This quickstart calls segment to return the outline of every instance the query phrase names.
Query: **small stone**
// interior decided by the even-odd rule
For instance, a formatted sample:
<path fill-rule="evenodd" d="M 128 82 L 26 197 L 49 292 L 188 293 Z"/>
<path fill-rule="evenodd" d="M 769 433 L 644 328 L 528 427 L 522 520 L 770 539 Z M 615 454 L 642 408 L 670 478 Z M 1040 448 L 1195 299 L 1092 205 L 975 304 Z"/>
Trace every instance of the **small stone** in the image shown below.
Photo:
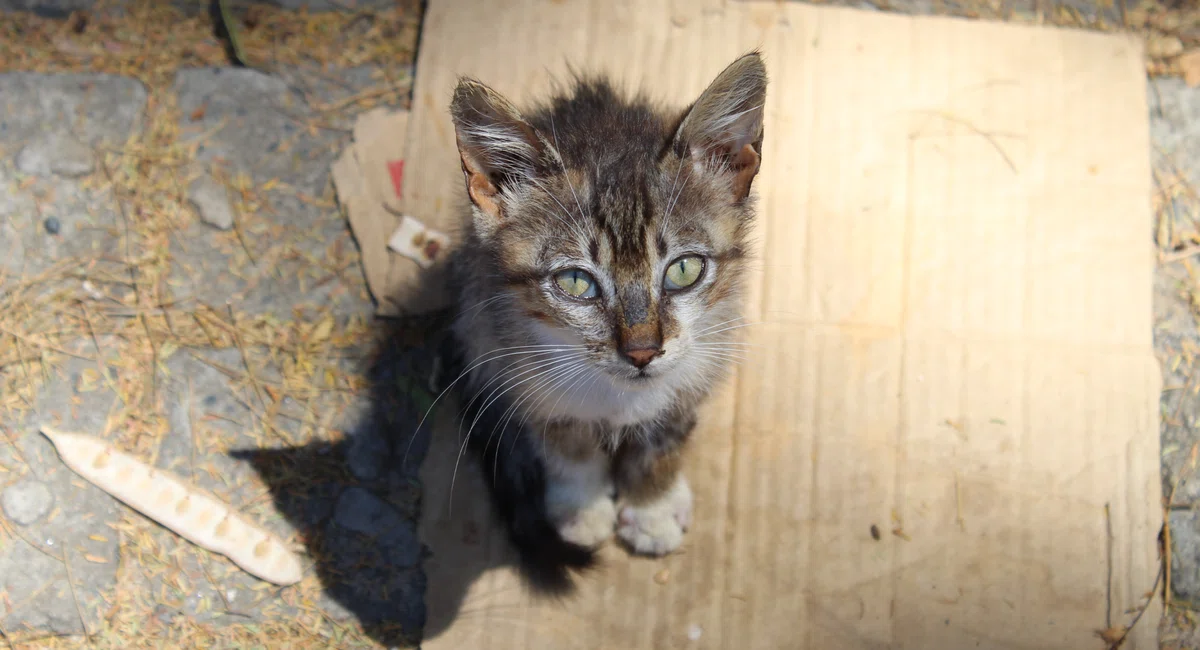
<path fill-rule="evenodd" d="M 54 235 L 60 234 L 61 226 L 60 221 L 55 217 L 49 217 L 44 220 L 44 227 L 47 233 Z"/>
<path fill-rule="evenodd" d="M 95 167 L 94 155 L 91 149 L 70 135 L 62 133 L 50 133 L 34 140 L 21 149 L 16 156 L 16 166 L 22 173 L 38 176 L 56 175 L 73 178 L 84 176 L 91 173 Z"/>
<path fill-rule="evenodd" d="M 231 230 L 234 222 L 234 214 L 225 187 L 210 176 L 205 175 L 193 182 L 188 189 L 189 199 L 199 214 L 202 221 L 220 230 Z"/>
<path fill-rule="evenodd" d="M 670 578 L 670 573 L 669 569 L 665 568 L 655 574 L 653 578 L 657 584 L 664 585 L 668 583 Z"/>
<path fill-rule="evenodd" d="M 33 479 L 26 479 L 6 488 L 0 497 L 0 506 L 10 521 L 22 526 L 26 526 L 35 523 L 49 512 L 54 501 L 53 494 L 45 484 Z"/>
<path fill-rule="evenodd" d="M 1172 545 L 1171 559 L 1172 563 L 1171 583 L 1175 596 L 1192 601 L 1200 599 L 1200 573 L 1195 569 L 1200 563 L 1200 512 L 1189 510 L 1172 510 L 1169 514 L 1168 520 Z"/>

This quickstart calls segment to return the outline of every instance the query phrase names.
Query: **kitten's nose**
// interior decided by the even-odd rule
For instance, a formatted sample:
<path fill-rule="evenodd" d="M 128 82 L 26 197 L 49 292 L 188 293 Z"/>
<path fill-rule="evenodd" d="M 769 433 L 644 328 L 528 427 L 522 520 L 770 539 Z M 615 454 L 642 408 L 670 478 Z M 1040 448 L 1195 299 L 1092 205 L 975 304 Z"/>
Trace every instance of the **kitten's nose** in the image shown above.
<path fill-rule="evenodd" d="M 640 369 L 648 365 L 661 351 L 659 347 L 655 346 L 633 349 L 624 349 L 623 353 L 631 364 Z"/>

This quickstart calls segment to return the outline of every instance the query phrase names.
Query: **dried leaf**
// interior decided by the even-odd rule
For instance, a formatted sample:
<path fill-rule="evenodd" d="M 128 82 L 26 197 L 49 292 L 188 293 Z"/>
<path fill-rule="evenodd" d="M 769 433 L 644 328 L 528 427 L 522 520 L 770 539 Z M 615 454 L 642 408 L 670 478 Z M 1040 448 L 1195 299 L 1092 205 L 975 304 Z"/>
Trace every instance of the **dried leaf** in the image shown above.
<path fill-rule="evenodd" d="M 309 343 L 318 343 L 323 342 L 328 339 L 332 331 L 334 324 L 334 320 L 332 314 L 327 314 L 315 327 L 309 338 Z"/>
<path fill-rule="evenodd" d="M 1159 59 L 1177 56 L 1183 52 L 1183 44 L 1177 36 L 1156 34 L 1149 37 L 1146 44 L 1146 52 L 1150 57 Z"/>
<path fill-rule="evenodd" d="M 85 368 L 80 375 L 80 379 L 77 391 L 81 393 L 93 391 L 97 389 L 101 378 L 100 374 L 97 370 L 90 368 Z"/>
<path fill-rule="evenodd" d="M 168 359 L 179 349 L 179 345 L 174 341 L 165 341 L 160 347 L 158 351 L 158 357 L 160 362 L 166 361 Z"/>
<path fill-rule="evenodd" d="M 204 118 L 207 110 L 208 105 L 207 102 L 204 102 L 193 111 L 189 116 L 191 121 L 198 121 Z"/>

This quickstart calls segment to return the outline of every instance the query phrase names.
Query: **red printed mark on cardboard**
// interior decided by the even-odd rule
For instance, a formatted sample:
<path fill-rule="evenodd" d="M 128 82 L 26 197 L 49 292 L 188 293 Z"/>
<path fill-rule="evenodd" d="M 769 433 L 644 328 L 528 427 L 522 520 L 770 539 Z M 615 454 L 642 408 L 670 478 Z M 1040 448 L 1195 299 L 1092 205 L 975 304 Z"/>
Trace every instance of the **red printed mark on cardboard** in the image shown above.
<path fill-rule="evenodd" d="M 403 172 L 404 164 L 404 160 L 396 160 L 388 161 L 387 165 L 392 182 L 394 191 L 397 198 L 402 198 Z"/>

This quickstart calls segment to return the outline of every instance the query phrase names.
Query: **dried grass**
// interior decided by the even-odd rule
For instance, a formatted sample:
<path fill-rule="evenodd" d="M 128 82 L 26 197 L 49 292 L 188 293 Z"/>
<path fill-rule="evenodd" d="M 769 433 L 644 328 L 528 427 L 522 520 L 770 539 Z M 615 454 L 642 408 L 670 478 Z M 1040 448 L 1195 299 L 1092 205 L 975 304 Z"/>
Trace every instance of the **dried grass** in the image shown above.
<path fill-rule="evenodd" d="M 124 219 L 120 250 L 92 259 L 66 260 L 30 277 L 0 277 L 0 409 L 11 422 L 31 410 L 45 381 L 58 379 L 64 360 L 71 356 L 96 365 L 80 378 L 79 391 L 108 388 L 117 394 L 103 435 L 142 457 L 156 457 L 168 425 L 158 380 L 171 356 L 203 348 L 239 349 L 244 367 L 215 367 L 228 376 L 255 416 L 245 429 L 265 446 L 293 439 L 275 424 L 278 417 L 301 421 L 300 439 L 336 439 L 340 434 L 323 425 L 317 395 L 361 392 L 365 379 L 339 368 L 333 357 L 358 349 L 368 336 L 366 321 L 298 318 L 285 322 L 207 305 L 174 293 L 167 281 L 171 239 L 194 218 L 182 195 L 199 142 L 179 143 L 179 111 L 170 87 L 179 68 L 226 65 L 229 59 L 206 14 L 192 16 L 158 0 L 130 2 L 125 18 L 113 18 L 102 0 L 93 11 L 60 22 L 17 13 L 0 22 L 0 71 L 102 72 L 138 78 L 150 89 L 144 127 L 117 150 L 98 151 L 99 171 L 87 181 L 94 189 L 110 192 Z M 259 602 L 280 597 L 301 610 L 300 616 L 214 626 L 179 615 L 168 623 L 153 615 L 158 604 L 175 604 L 187 585 L 174 550 L 159 543 L 160 531 L 143 518 L 128 512 L 112 532 L 120 538 L 118 587 L 87 638 L 0 629 L 0 642 L 12 648 L 130 648 L 373 647 L 359 626 L 330 621 L 315 605 L 321 587 L 313 576 L 282 592 L 263 585 Z M 312 116 L 301 126 L 308 132 L 330 127 L 331 116 L 400 99 L 408 88 L 396 66 L 411 61 L 417 16 L 400 8 L 377 12 L 310 14 L 260 7 L 241 14 L 240 45 L 248 64 L 271 72 L 283 66 L 307 66 L 332 79 L 336 69 L 376 62 L 396 71 L 376 87 L 323 104 L 310 97 Z M 1124 12 L 1125 25 L 1093 20 L 1065 6 L 1036 16 L 1004 15 L 1005 3 L 981 2 L 958 15 L 1111 30 L 1129 28 L 1149 39 L 1176 37 L 1185 48 L 1200 47 L 1200 14 L 1195 7 L 1167 9 L 1147 1 Z M 1158 242 L 1165 262 L 1188 261 L 1200 248 L 1195 212 L 1178 206 L 1200 204 L 1180 171 L 1166 168 L 1159 172 Z M 268 205 L 266 194 L 281 187 L 256 187 L 245 176 L 228 179 L 239 192 L 239 214 L 252 214 Z M 358 264 L 356 252 L 336 250 L 325 260 L 307 260 L 325 282 Z M 10 446 L 18 467 L 0 466 L 0 482 L 29 471 L 10 431 L 0 429 L 0 446 Z M 234 567 L 222 558 L 199 552 L 205 580 L 215 586 Z M 282 244 L 266 252 L 245 250 L 247 259 L 267 263 L 297 252 Z M 133 587 L 139 578 L 154 577 L 174 586 L 171 593 L 142 593 Z M 1178 73 L 1175 55 L 1147 60 L 1151 74 Z M 21 539 L 12 527 L 0 526 L 0 538 Z M 257 486 L 259 495 L 243 507 L 263 504 L 266 486 Z M 1193 355 L 1184 349 L 1174 362 L 1191 364 Z M 300 407 L 285 412 L 281 405 L 288 398 Z M 219 440 L 210 444 L 211 452 L 223 451 Z"/>
<path fill-rule="evenodd" d="M 183 196 L 201 138 L 185 144 L 179 141 L 180 114 L 171 88 L 177 69 L 229 64 L 208 15 L 189 16 L 169 3 L 150 0 L 129 3 L 126 16 L 117 19 L 102 0 L 95 9 L 62 22 L 19 13 L 0 20 L 0 72 L 102 72 L 138 78 L 149 92 L 142 128 L 118 148 L 97 151 L 97 172 L 84 181 L 85 187 L 110 196 L 121 219 L 118 248 L 90 258 L 65 260 L 29 277 L 0 277 L 0 411 L 11 422 L 31 411 L 45 382 L 60 381 L 63 362 L 70 356 L 94 365 L 79 376 L 79 392 L 108 388 L 117 395 L 101 435 L 142 458 L 156 458 L 168 426 L 162 380 L 170 357 L 208 348 L 240 349 L 242 368 L 219 368 L 229 377 L 235 394 L 246 396 L 254 418 L 243 433 L 268 446 L 341 436 L 329 427 L 328 395 L 347 397 L 365 389 L 365 379 L 335 362 L 370 343 L 365 318 L 336 323 L 332 316 L 281 320 L 210 305 L 176 294 L 168 281 L 172 242 L 195 217 Z M 127 511 L 114 532 L 121 541 L 116 595 L 94 618 L 102 623 L 86 637 L 47 636 L 43 633 L 0 629 L 0 647 L 26 648 L 293 647 L 373 647 L 357 624 L 331 621 L 316 606 L 322 587 L 313 575 L 285 591 L 266 589 L 258 595 L 262 604 L 278 598 L 300 611 L 300 615 L 242 622 L 213 625 L 178 616 L 166 624 L 153 615 L 155 606 L 176 601 L 171 594 L 140 593 L 134 586 L 148 577 L 185 587 L 175 553 L 185 542 L 168 549 L 155 541 L 161 531 L 141 517 Z M 298 65 L 329 77 L 339 68 L 375 63 L 389 71 L 380 86 L 315 108 L 303 131 L 327 127 L 329 116 L 398 100 L 408 91 L 402 67 L 412 59 L 418 15 L 400 7 L 368 14 L 340 12 L 309 14 L 258 6 L 242 14 L 241 45 L 249 64 L 267 71 Z M 288 190 L 277 182 L 257 187 L 245 176 L 231 178 L 240 214 L 251 215 L 269 207 L 267 192 Z M 356 252 L 338 242 L 324 259 L 307 259 L 311 273 L 327 282 L 359 264 Z M 221 557 L 202 553 L 204 576 L 221 595 L 220 578 L 236 568 Z M 300 255 L 284 233 L 283 243 L 265 252 L 245 249 L 246 259 L 266 263 Z M 0 480 L 29 471 L 11 431 L 1 430 L 0 445 L 10 446 L 19 467 L 5 467 Z M 296 439 L 277 423 L 281 417 L 301 422 Z M 17 537 L 12 527 L 3 526 L 0 536 Z M 267 496 L 267 486 L 255 485 L 251 492 Z M 205 451 L 226 452 L 220 441 Z M 332 210 L 331 202 L 303 197 Z M 264 503 L 258 496 L 244 507 Z M 207 606 L 227 610 L 228 602 Z"/>

